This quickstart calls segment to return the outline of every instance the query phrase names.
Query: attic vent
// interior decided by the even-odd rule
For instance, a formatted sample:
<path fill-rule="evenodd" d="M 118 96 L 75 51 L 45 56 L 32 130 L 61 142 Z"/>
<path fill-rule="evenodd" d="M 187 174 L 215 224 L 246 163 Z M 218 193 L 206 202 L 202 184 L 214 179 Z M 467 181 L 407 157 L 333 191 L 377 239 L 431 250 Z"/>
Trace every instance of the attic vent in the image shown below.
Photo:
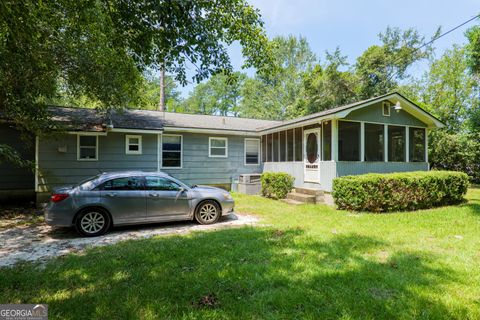
<path fill-rule="evenodd" d="M 226 122 L 225 118 L 222 118 L 222 124 L 225 125 L 226 123 Z"/>
<path fill-rule="evenodd" d="M 382 110 L 383 116 L 390 116 L 391 103 L 388 101 L 384 101 L 382 104 Z"/>

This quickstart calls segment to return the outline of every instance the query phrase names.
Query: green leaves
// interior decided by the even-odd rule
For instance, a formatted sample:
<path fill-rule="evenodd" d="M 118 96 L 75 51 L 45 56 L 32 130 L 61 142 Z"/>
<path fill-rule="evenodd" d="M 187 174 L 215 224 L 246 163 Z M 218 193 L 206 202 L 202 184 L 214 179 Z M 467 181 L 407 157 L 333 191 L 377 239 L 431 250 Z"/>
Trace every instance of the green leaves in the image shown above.
<path fill-rule="evenodd" d="M 263 196 L 275 199 L 282 199 L 286 197 L 289 192 L 293 189 L 294 185 L 294 177 L 286 173 L 282 172 L 264 172 L 261 177 L 261 183 L 262 185 L 261 192 Z"/>
<path fill-rule="evenodd" d="M 421 171 L 417 172 L 382 174 L 369 174 L 353 176 L 347 176 L 334 179 L 332 195 L 338 208 L 355 211 L 386 212 L 425 209 L 439 206 L 459 203 L 463 200 L 469 185 L 468 177 L 465 173 L 452 171 Z"/>

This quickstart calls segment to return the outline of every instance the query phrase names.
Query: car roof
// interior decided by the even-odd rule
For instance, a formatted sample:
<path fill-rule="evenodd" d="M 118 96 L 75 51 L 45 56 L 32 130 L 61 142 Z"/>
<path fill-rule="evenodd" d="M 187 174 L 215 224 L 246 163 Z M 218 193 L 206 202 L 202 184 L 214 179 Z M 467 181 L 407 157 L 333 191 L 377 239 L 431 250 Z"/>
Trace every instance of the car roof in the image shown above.
<path fill-rule="evenodd" d="M 166 173 L 157 171 L 148 171 L 150 172 L 144 171 L 116 171 L 112 172 L 105 172 L 101 174 L 99 178 L 103 179 L 102 180 L 122 177 L 137 176 L 145 176 L 149 175 L 162 176 L 168 177 L 170 176 Z"/>

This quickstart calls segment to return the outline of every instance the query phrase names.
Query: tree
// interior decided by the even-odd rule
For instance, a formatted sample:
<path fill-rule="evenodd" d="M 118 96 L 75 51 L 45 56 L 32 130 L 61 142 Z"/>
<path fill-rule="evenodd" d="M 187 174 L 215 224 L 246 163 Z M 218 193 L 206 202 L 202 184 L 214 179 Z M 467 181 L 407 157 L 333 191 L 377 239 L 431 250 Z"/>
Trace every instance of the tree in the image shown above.
<path fill-rule="evenodd" d="M 241 98 L 240 94 L 240 90 L 246 78 L 245 74 L 238 72 L 231 74 L 220 73 L 213 76 L 206 82 L 200 84 L 195 87 L 189 98 L 185 101 L 183 109 L 192 113 L 238 116 L 238 106 Z"/>
<path fill-rule="evenodd" d="M 144 83 L 140 91 L 141 103 L 140 107 L 143 109 L 156 110 L 158 109 L 160 100 L 160 78 L 151 75 L 147 75 L 145 79 Z M 165 77 L 165 111 L 173 112 L 177 112 L 181 107 L 182 99 L 180 91 L 178 91 L 178 86 L 174 79 L 171 76 L 167 75 Z"/>
<path fill-rule="evenodd" d="M 473 94 L 476 82 L 468 71 L 468 66 L 464 48 L 455 45 L 452 49 L 448 50 L 438 59 L 433 61 L 425 75 L 419 80 L 415 87 L 414 93 L 422 107 L 436 116 L 447 126 L 446 130 L 451 133 L 460 132 L 469 132 L 472 126 L 469 120 L 472 114 L 478 109 L 479 105 L 478 97 Z"/>
<path fill-rule="evenodd" d="M 316 56 L 311 50 L 307 40 L 303 37 L 290 36 L 286 37 L 277 37 L 272 40 L 274 72 L 267 75 L 257 74 L 255 78 L 246 81 L 245 86 L 242 90 L 243 97 L 240 114 L 243 116 L 257 118 L 264 117 L 268 119 L 282 119 L 294 117 L 296 113 L 295 107 L 296 101 L 301 90 L 303 74 L 312 70 L 316 62 Z"/>
<path fill-rule="evenodd" d="M 412 28 L 403 31 L 397 28 L 392 28 L 388 27 L 385 33 L 380 33 L 379 37 L 382 43 L 381 45 L 374 45 L 368 48 L 357 60 L 355 67 L 355 72 L 360 79 L 359 98 L 368 98 L 386 93 L 396 88 L 400 80 L 404 80 L 408 77 L 407 68 L 415 62 L 429 57 L 433 49 L 431 45 L 423 46 L 425 38 Z M 437 36 L 440 30 L 437 30 Z"/>
<path fill-rule="evenodd" d="M 480 78 L 480 26 L 475 26 L 466 31 L 466 36 L 468 40 L 468 43 L 466 47 L 466 51 L 468 59 L 468 63 L 471 73 Z"/>
<path fill-rule="evenodd" d="M 357 99 L 357 86 L 358 80 L 355 75 L 350 70 L 341 71 L 340 68 L 348 67 L 347 57 L 342 55 L 338 47 L 333 53 L 326 52 L 326 63 L 323 65 L 316 65 L 312 71 L 304 74 L 303 79 L 303 98 L 297 100 L 297 112 L 300 116 L 325 110 L 352 102 Z"/>
<path fill-rule="evenodd" d="M 104 109 L 138 105 L 140 99 L 139 90 L 143 82 L 142 74 L 148 68 L 158 68 L 161 64 L 179 82 L 186 83 L 186 70 L 188 62 L 195 66 L 194 80 L 199 81 L 221 71 L 228 72 L 232 69 L 226 47 L 236 41 L 240 43 L 245 58 L 245 67 L 255 67 L 261 72 L 268 73 L 271 57 L 268 43 L 258 11 L 243 0 L 158 1 L 154 0 L 139 1 L 121 0 L 89 0 L 78 2 L 63 0 L 25 1 L 5 0 L 0 3 L 0 111 L 14 122 L 18 128 L 40 135 L 52 128 L 45 103 L 57 99 L 62 92 L 74 97 L 84 97 Z"/>

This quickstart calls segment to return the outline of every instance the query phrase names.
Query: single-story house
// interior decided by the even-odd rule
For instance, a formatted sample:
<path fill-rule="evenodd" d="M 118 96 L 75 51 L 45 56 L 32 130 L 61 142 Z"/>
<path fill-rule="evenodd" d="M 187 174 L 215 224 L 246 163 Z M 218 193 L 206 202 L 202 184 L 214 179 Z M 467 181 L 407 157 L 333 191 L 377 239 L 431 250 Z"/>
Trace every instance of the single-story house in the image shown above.
<path fill-rule="evenodd" d="M 378 173 L 423 170 L 429 170 L 427 140 L 427 130 L 444 126 L 439 120 L 399 93 L 395 92 L 287 121 L 273 121 L 221 116 L 200 115 L 141 110 L 128 110 L 111 113 L 109 117 L 99 116 L 94 109 L 70 108 L 52 108 L 54 119 L 68 128 L 65 132 L 50 138 L 36 137 L 33 145 L 36 170 L 32 175 L 25 174 L 18 178 L 20 174 L 0 164 L 0 190 L 23 189 L 27 186 L 37 194 L 37 199 L 44 199 L 54 187 L 65 184 L 73 184 L 101 172 L 124 170 L 164 171 L 188 183 L 228 186 L 242 174 L 270 171 L 291 173 L 295 178 L 295 185 L 330 191 L 334 177 L 374 172 Z M 14 131 L 6 121 L 0 124 L 0 143 L 9 143 L 16 147 L 21 143 Z"/>

